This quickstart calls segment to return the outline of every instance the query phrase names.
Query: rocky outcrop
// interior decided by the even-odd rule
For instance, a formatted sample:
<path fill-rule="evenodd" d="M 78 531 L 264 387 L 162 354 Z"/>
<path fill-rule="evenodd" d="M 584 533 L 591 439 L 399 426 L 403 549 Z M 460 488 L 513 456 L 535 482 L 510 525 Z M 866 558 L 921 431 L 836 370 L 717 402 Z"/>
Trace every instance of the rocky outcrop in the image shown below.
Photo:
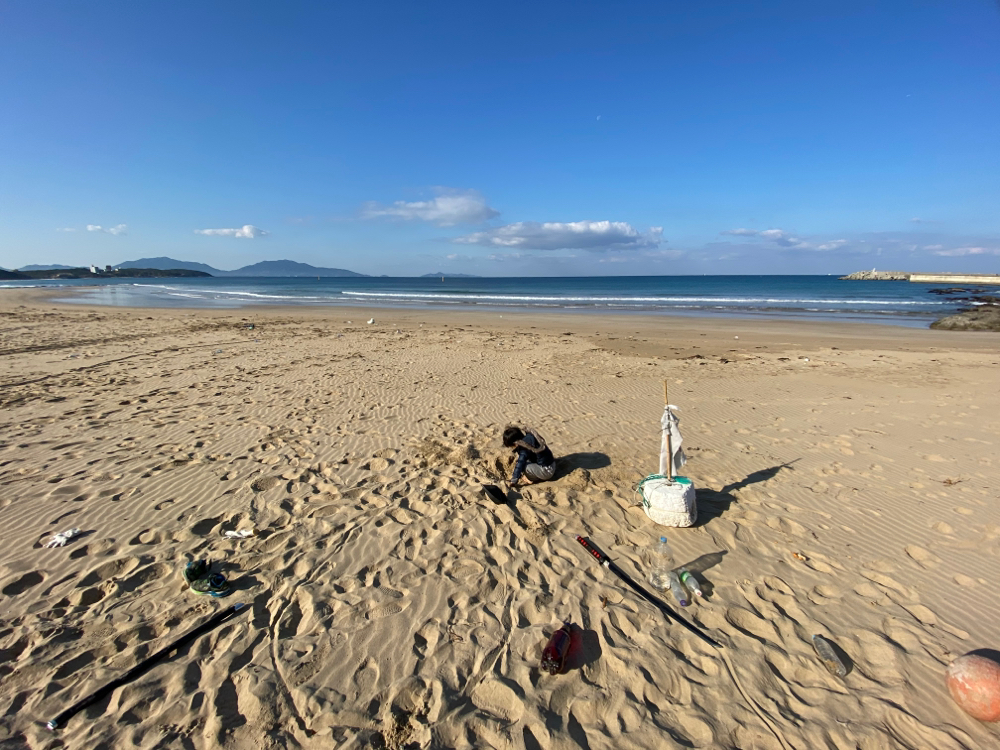
<path fill-rule="evenodd" d="M 984 307 L 945 317 L 938 320 L 931 324 L 930 328 L 940 330 L 977 331 L 1000 331 L 1000 307 Z"/>

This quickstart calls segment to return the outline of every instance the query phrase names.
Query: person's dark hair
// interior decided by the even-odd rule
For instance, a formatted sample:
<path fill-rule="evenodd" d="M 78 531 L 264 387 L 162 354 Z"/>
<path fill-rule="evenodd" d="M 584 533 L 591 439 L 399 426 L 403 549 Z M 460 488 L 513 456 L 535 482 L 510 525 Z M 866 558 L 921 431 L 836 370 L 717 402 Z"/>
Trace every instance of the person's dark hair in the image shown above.
<path fill-rule="evenodd" d="M 519 427 L 512 425 L 508 425 L 504 430 L 502 440 L 504 447 L 513 447 L 515 443 L 523 439 L 524 435 L 523 431 Z"/>

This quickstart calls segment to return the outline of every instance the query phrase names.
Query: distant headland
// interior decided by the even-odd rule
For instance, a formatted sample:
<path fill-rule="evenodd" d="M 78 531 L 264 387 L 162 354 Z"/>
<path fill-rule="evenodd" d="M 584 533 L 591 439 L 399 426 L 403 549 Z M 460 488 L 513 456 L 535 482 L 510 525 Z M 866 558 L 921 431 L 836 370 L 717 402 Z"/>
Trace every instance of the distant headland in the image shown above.
<path fill-rule="evenodd" d="M 165 269 L 139 268 L 117 269 L 110 266 L 100 269 L 92 266 L 88 268 L 61 267 L 55 268 L 27 268 L 15 271 L 0 270 L 0 280 L 39 280 L 111 278 L 141 278 L 212 277 L 208 273 L 184 269 Z"/>

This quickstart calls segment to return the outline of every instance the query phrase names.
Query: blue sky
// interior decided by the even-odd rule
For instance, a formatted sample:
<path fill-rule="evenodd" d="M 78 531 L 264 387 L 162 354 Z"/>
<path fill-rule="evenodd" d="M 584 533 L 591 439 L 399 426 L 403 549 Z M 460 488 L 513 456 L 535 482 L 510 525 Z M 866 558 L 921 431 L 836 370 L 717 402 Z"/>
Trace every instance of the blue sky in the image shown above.
<path fill-rule="evenodd" d="M 491 3 L 13 2 L 0 5 L 0 263 L 10 269 L 33 263 L 106 264 L 163 255 L 230 269 L 262 260 L 284 258 L 373 274 L 406 275 L 437 271 L 500 275 L 831 273 L 865 268 L 1000 271 L 1000 4 L 995 0 L 827 0 Z"/>

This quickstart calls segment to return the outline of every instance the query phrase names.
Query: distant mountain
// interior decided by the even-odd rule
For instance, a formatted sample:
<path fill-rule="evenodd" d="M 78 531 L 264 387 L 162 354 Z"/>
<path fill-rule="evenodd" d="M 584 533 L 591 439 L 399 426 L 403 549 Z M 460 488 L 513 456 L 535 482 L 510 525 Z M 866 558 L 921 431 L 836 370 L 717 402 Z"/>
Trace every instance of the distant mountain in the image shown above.
<path fill-rule="evenodd" d="M 421 278 L 431 278 L 435 277 L 454 278 L 480 278 L 480 276 L 472 274 L 454 273 L 435 272 L 422 275 Z"/>
<path fill-rule="evenodd" d="M 58 264 L 51 264 L 47 265 L 29 265 L 22 267 L 16 270 L 23 271 L 36 271 L 59 270 L 66 270 L 75 268 L 74 266 L 70 266 Z"/>
<path fill-rule="evenodd" d="M 158 257 L 154 258 L 145 258 L 133 261 L 129 261 L 118 264 L 115 268 L 124 269 L 133 268 L 167 270 L 173 270 L 177 269 L 199 271 L 215 276 L 222 276 L 228 273 L 199 262 L 180 261 L 166 257 Z"/>
<path fill-rule="evenodd" d="M 166 270 L 178 269 L 204 272 L 216 277 L 361 277 L 366 275 L 342 269 L 315 267 L 307 264 L 286 260 L 264 261 L 231 271 L 217 269 L 203 263 L 177 260 L 165 256 L 155 258 L 147 258 L 121 263 L 115 268 L 140 268 Z"/>
<path fill-rule="evenodd" d="M 221 275 L 233 277 L 362 277 L 367 275 L 341 269 L 315 267 L 307 264 L 286 260 L 264 261 L 229 272 L 222 272 Z"/>

